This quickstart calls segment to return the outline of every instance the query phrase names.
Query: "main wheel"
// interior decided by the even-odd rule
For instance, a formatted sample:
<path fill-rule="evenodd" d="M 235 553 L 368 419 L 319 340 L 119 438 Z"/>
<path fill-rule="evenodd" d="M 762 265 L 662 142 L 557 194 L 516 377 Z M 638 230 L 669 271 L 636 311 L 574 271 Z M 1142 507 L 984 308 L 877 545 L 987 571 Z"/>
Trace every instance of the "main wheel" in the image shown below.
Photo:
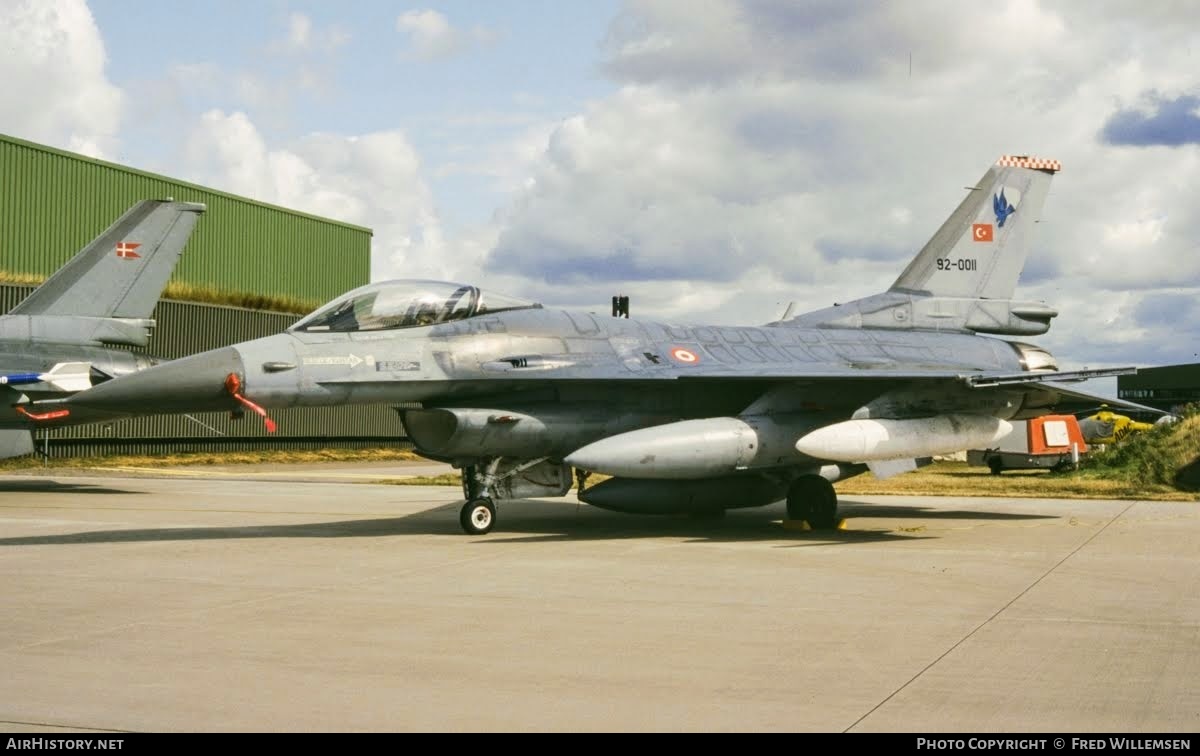
<path fill-rule="evenodd" d="M 837 525 L 837 497 L 831 483 L 823 477 L 809 474 L 794 481 L 789 488 L 787 499 L 787 509 L 789 520 L 805 520 L 815 529 L 831 529 Z"/>
<path fill-rule="evenodd" d="M 495 506 L 489 498 L 478 498 L 466 502 L 460 511 L 460 523 L 465 533 L 472 535 L 482 535 L 491 531 L 496 519 L 496 511 Z"/>
<path fill-rule="evenodd" d="M 815 529 L 835 529 L 838 523 L 837 508 L 838 508 L 836 494 L 831 484 L 823 478 L 817 478 L 824 483 L 819 496 L 815 499 L 810 508 L 809 524 Z"/>
<path fill-rule="evenodd" d="M 998 457 L 993 457 L 988 460 L 988 466 L 992 475 L 1000 475 L 1004 468 L 1002 459 Z"/>

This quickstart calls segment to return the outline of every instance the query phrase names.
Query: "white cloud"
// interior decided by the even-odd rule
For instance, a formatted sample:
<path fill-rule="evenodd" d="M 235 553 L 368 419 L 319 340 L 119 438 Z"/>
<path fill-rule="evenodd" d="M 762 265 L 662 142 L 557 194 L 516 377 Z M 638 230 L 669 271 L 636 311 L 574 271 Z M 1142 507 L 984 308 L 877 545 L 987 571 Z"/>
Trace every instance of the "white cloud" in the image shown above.
<path fill-rule="evenodd" d="M 640 314 L 762 322 L 779 316 L 779 304 L 795 298 L 803 310 L 884 290 L 959 202 L 964 191 L 1001 153 L 1031 154 L 1061 159 L 1066 167 L 1053 184 L 1019 296 L 1041 295 L 1064 312 L 1045 341 L 1061 350 L 1118 362 L 1144 338 L 1170 344 L 1172 324 L 1141 304 L 1163 292 L 1200 290 L 1200 206 L 1195 201 L 1200 155 L 1196 147 L 1140 149 L 1108 145 L 1098 137 L 1107 118 L 1151 90 L 1200 95 L 1200 73 L 1189 56 L 1187 33 L 1200 22 L 1200 7 L 1178 4 L 1142 15 L 1117 2 L 1096 11 L 1090 5 L 1020 0 L 986 7 L 918 1 L 900 4 L 795 3 L 785 0 L 629 0 L 607 35 L 605 69 L 623 84 L 620 91 L 559 124 L 532 170 L 533 179 L 502 214 L 503 226 L 487 261 L 489 270 L 558 284 L 601 305 L 619 288 L 641 292 Z"/>
<path fill-rule="evenodd" d="M 293 12 L 287 17 L 286 37 L 270 46 L 275 50 L 296 54 L 317 52 L 332 53 L 350 41 L 351 34 L 339 25 L 332 25 L 323 28 L 315 25 L 310 17 L 301 12 Z"/>
<path fill-rule="evenodd" d="M 430 192 L 422 178 L 419 158 L 403 133 L 393 130 L 354 136 L 311 134 L 280 148 L 270 147 L 245 113 L 213 110 L 205 112 L 188 139 L 187 156 L 190 178 L 215 188 L 374 229 L 372 265 L 375 276 L 401 274 L 405 277 L 453 278 L 456 261 L 446 258 L 439 220 L 434 210 Z"/>
<path fill-rule="evenodd" d="M 307 16 L 301 13 L 292 13 L 289 18 L 289 25 L 288 42 L 292 47 L 300 49 L 306 48 L 310 44 L 312 29 L 312 22 Z"/>
<path fill-rule="evenodd" d="M 114 150 L 122 111 L 122 93 L 105 76 L 106 55 L 103 42 L 85 0 L 5 0 L 0 7 L 0 80 L 3 84 L 3 95 L 0 99 L 0 131 L 17 136 L 104 158 Z"/>
<path fill-rule="evenodd" d="M 436 11 L 428 10 L 410 11 L 403 13 L 396 20 L 396 30 L 408 37 L 408 48 L 405 55 L 418 60 L 432 60 L 450 57 L 465 51 L 472 46 L 490 43 L 495 37 L 495 33 L 489 29 L 478 25 L 468 29 L 455 28 L 444 15 Z"/>

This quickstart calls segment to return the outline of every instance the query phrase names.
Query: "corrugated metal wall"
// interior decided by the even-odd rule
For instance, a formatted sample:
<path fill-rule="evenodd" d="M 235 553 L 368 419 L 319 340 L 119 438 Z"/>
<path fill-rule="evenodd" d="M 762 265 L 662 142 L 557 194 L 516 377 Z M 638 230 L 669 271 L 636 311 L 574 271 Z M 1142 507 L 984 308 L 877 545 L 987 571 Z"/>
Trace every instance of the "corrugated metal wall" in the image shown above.
<path fill-rule="evenodd" d="M 201 413 L 191 416 L 175 415 L 125 420 L 58 429 L 50 433 L 52 456 L 106 454 L 137 448 L 139 452 L 263 448 L 303 448 L 380 446 L 408 446 L 397 414 L 389 407 L 352 407 L 295 408 L 272 411 L 272 418 L 279 424 L 276 434 L 267 434 L 260 419 L 251 413 L 236 421 L 226 413 Z M 162 300 L 153 314 L 158 324 L 148 348 L 130 350 L 172 359 L 280 332 L 295 322 L 299 316 Z M 34 286 L 0 285 L 0 306 L 7 312 L 33 290 Z"/>
<path fill-rule="evenodd" d="M 371 230 L 288 210 L 187 183 L 0 135 L 0 270 L 50 275 L 139 199 L 168 197 L 205 203 L 208 209 L 197 225 L 172 280 L 224 289 L 325 301 L 369 281 Z M 259 418 L 251 413 L 237 421 L 222 413 L 135 419 L 50 431 L 50 456 L 84 456 L 110 453 L 381 446 L 409 447 L 396 413 L 388 407 L 332 407 L 283 410 L 271 413 L 280 427 L 276 434 L 267 435 Z M 160 302 L 155 314 L 158 326 L 146 353 L 165 358 L 175 358 L 281 331 L 295 321 L 297 316 L 181 302 Z M 31 286 L 0 285 L 0 311 L 8 311 L 33 290 Z"/>
<path fill-rule="evenodd" d="M 226 289 L 325 301 L 369 281 L 371 230 L 261 203 L 192 184 L 0 135 L 0 268 L 13 272 L 50 275 L 138 200 L 169 197 L 206 203 L 208 210 L 198 224 L 172 280 Z"/>

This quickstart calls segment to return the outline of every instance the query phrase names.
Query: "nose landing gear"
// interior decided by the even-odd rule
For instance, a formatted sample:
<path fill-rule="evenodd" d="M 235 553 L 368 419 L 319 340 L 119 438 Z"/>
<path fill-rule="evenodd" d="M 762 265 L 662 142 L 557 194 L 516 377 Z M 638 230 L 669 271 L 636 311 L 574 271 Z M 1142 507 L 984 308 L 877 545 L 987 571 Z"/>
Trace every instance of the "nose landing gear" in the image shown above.
<path fill-rule="evenodd" d="M 496 510 L 493 502 L 490 498 L 483 497 L 468 500 L 460 511 L 460 524 L 465 533 L 469 535 L 484 535 L 491 531 L 496 519 Z"/>

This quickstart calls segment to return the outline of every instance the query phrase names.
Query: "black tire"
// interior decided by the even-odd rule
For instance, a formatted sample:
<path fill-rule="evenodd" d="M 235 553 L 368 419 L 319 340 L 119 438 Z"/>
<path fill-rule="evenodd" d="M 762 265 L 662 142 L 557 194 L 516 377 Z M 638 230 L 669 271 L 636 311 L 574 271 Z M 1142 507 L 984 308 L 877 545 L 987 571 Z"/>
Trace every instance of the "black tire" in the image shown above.
<path fill-rule="evenodd" d="M 838 524 L 837 511 L 838 507 L 836 493 L 831 485 L 827 481 L 822 494 L 812 505 L 809 521 L 810 526 L 819 530 L 835 529 Z"/>
<path fill-rule="evenodd" d="M 837 526 L 837 497 L 831 483 L 823 477 L 811 475 L 802 477 L 793 482 L 788 491 L 787 502 L 788 518 L 792 520 L 806 520 L 813 529 L 831 529 Z"/>
<path fill-rule="evenodd" d="M 460 511 L 460 524 L 464 532 L 469 535 L 484 535 L 491 531 L 496 521 L 496 511 L 494 503 L 489 498 L 478 498 L 466 502 Z"/>
<path fill-rule="evenodd" d="M 988 460 L 988 466 L 992 475 L 1000 475 L 1004 469 L 1003 462 L 999 457 L 993 457 Z"/>

